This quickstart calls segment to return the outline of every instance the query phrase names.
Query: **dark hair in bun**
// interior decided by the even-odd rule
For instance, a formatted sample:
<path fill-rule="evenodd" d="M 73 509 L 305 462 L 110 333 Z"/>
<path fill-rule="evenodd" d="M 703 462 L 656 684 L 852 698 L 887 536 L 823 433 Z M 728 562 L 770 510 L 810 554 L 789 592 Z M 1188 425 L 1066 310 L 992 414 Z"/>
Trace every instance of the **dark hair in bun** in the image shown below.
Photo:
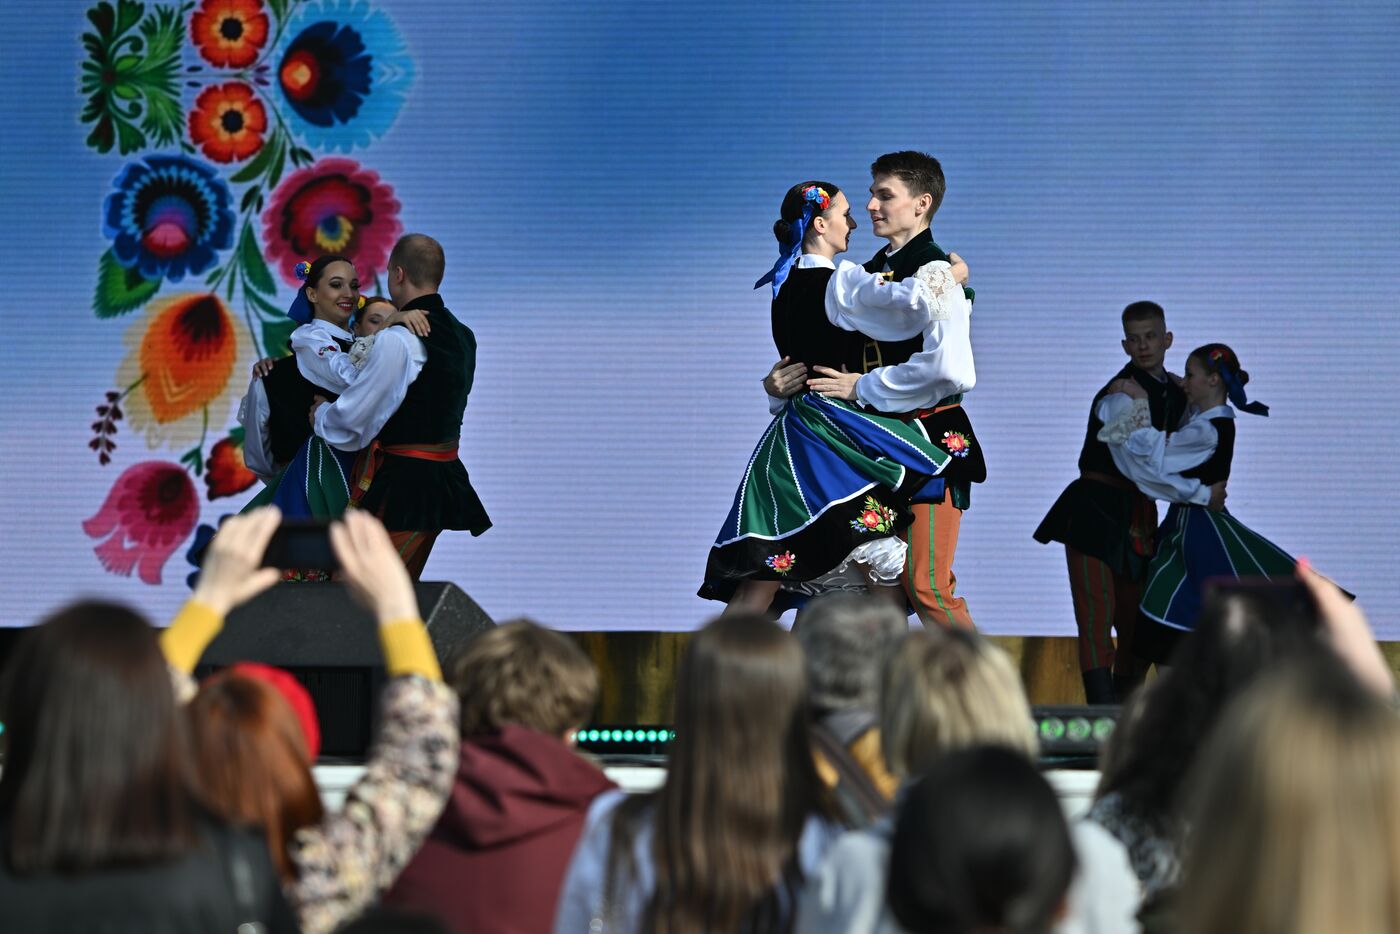
<path fill-rule="evenodd" d="M 831 182 L 817 180 L 808 180 L 793 186 L 786 193 L 780 207 L 780 218 L 773 224 L 773 232 L 779 243 L 786 244 L 791 236 L 792 224 L 801 217 L 805 206 L 803 194 L 805 190 L 815 185 L 824 189 L 833 200 L 841 190 Z"/>
<path fill-rule="evenodd" d="M 1208 368 L 1216 371 L 1227 370 L 1233 375 L 1241 387 L 1249 382 L 1249 373 L 1241 367 L 1238 357 L 1230 347 L 1222 343 L 1210 343 L 1197 348 L 1191 352 L 1190 357 L 1195 358 Z"/>

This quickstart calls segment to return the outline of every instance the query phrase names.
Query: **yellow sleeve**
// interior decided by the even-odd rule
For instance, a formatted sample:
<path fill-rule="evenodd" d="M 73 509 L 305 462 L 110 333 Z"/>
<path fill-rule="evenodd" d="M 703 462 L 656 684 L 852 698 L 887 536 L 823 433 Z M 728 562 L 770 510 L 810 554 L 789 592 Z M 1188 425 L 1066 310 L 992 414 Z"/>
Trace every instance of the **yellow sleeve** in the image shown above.
<path fill-rule="evenodd" d="M 186 602 L 180 612 L 159 637 L 160 645 L 168 663 L 174 668 L 187 674 L 192 673 L 207 647 L 221 630 L 224 620 L 215 610 L 201 603 L 191 600 Z"/>
<path fill-rule="evenodd" d="M 443 682 L 440 665 L 422 620 L 414 618 L 394 621 L 380 626 L 379 631 L 387 672 L 390 677 L 415 674 L 435 682 Z"/>

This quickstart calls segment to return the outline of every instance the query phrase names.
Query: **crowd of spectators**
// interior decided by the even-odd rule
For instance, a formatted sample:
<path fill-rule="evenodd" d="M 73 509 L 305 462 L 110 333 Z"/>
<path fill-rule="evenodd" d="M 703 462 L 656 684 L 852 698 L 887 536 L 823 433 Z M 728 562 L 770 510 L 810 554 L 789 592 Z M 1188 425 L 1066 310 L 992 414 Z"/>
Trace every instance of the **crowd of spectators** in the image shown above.
<path fill-rule="evenodd" d="M 20 638 L 0 678 L 0 929 L 29 932 L 293 932 L 375 934 L 578 932 L 914 932 L 1284 934 L 1400 932 L 1400 730 L 1393 679 L 1360 609 L 1303 562 L 1298 573 L 1316 612 L 1300 612 L 1241 590 L 1211 596 L 1195 633 L 1127 705 L 1100 762 L 1100 786 L 1086 815 L 1069 818 L 1042 768 L 1026 691 L 1009 656 L 972 632 L 912 629 L 889 603 L 841 593 L 811 601 L 789 632 L 768 617 L 735 612 L 708 622 L 688 641 L 675 683 L 674 733 L 662 785 L 650 794 L 625 794 L 572 741 L 599 698 L 599 675 L 574 639 L 523 620 L 478 634 L 442 672 L 395 548 L 376 519 L 352 510 L 330 530 L 345 586 L 376 618 L 386 673 L 374 746 L 341 807 L 326 807 L 313 776 L 320 734 L 312 700 L 288 673 L 256 664 L 235 665 L 196 683 L 193 671 L 230 612 L 278 580 L 260 560 L 280 517 L 266 508 L 228 520 L 210 545 L 193 597 L 163 631 L 123 606 L 87 601 L 60 609 Z"/>

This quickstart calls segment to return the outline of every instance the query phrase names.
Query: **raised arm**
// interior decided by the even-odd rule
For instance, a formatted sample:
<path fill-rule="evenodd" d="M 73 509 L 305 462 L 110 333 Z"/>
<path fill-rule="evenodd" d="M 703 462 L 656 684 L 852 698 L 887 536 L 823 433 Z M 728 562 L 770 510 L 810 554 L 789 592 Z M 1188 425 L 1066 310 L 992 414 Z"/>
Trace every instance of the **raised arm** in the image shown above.
<path fill-rule="evenodd" d="M 298 369 L 305 378 L 314 384 L 335 394 L 343 393 L 358 377 L 359 371 L 328 330 L 317 321 L 313 321 L 292 331 L 291 346 L 297 360 Z"/>
<path fill-rule="evenodd" d="M 944 262 L 928 263 L 915 274 L 899 282 L 888 282 L 882 275 L 868 272 L 861 266 L 843 260 L 827 283 L 826 300 L 827 317 L 833 324 L 846 330 L 860 332 L 876 340 L 904 340 L 921 333 L 929 321 L 950 313 L 949 303 L 955 290 L 957 299 L 964 300 L 953 266 Z M 966 273 L 966 265 L 960 263 L 962 271 Z"/>

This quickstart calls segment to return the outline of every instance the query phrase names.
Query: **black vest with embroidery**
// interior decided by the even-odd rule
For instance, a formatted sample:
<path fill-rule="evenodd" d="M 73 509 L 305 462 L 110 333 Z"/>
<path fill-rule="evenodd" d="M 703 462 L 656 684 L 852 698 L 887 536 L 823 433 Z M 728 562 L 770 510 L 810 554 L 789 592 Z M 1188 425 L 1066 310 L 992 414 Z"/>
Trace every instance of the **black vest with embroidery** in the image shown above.
<path fill-rule="evenodd" d="M 1095 472 L 1116 477 L 1123 476 L 1114 463 L 1107 444 L 1097 439 L 1098 433 L 1105 425 L 1096 415 L 1097 406 L 1114 381 L 1130 377 L 1147 392 L 1152 427 L 1165 432 L 1174 431 L 1184 415 L 1187 403 L 1184 392 L 1170 379 L 1159 381 L 1136 366 L 1128 363 L 1095 396 L 1091 404 L 1086 434 L 1078 463 L 1081 472 Z"/>
<path fill-rule="evenodd" d="M 779 357 L 787 356 L 795 363 L 805 363 L 809 371 L 817 365 L 839 370 L 844 366 L 852 372 L 860 372 L 862 368 L 862 354 L 866 339 L 862 334 L 842 329 L 830 323 L 826 313 L 825 300 L 827 285 L 835 270 L 821 267 L 793 268 L 772 303 L 772 333 Z"/>
<path fill-rule="evenodd" d="M 1210 457 L 1200 465 L 1181 472 L 1181 476 L 1197 479 L 1207 486 L 1228 480 L 1231 468 L 1235 438 L 1235 422 L 1233 418 L 1214 418 L 1209 420 L 1217 433 L 1217 445 Z"/>
<path fill-rule="evenodd" d="M 924 229 L 895 253 L 889 254 L 882 250 L 863 266 L 868 273 L 882 273 L 888 264 L 891 280 L 897 282 L 906 279 L 927 263 L 937 261 L 948 261 L 950 257 L 934 242 L 930 230 Z M 902 341 L 884 341 L 866 340 L 861 371 L 866 374 L 877 367 L 903 364 L 922 349 L 922 335 L 918 335 Z"/>
<path fill-rule="evenodd" d="M 332 402 L 337 398 L 336 394 L 307 380 L 298 369 L 295 354 L 278 359 L 263 380 L 269 406 L 268 435 L 272 455 L 277 464 L 288 464 L 311 434 L 309 415 L 316 394 Z M 335 339 L 343 351 L 349 350 L 350 341 Z"/>

